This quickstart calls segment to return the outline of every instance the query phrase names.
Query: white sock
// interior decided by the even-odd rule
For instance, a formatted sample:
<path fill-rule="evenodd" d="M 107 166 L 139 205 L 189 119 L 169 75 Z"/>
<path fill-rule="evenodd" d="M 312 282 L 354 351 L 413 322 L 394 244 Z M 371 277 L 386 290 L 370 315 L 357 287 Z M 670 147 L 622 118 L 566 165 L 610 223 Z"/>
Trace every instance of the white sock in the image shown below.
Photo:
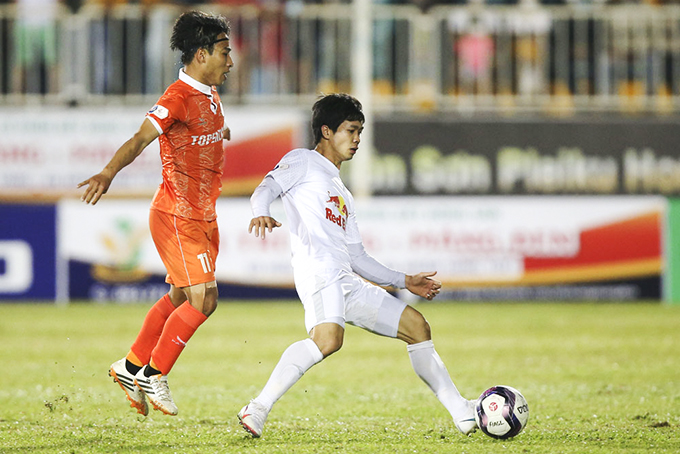
<path fill-rule="evenodd" d="M 323 359 L 323 355 L 316 344 L 312 339 L 306 339 L 292 344 L 285 350 L 262 391 L 254 400 L 268 408 L 270 410 L 276 401 L 301 378 L 306 371 Z"/>
<path fill-rule="evenodd" d="M 467 400 L 463 398 L 452 381 L 444 364 L 434 348 L 433 342 L 429 340 L 416 344 L 411 344 L 406 347 L 408 351 L 412 366 L 417 375 L 426 383 L 449 412 L 454 419 L 464 416 L 467 410 Z"/>

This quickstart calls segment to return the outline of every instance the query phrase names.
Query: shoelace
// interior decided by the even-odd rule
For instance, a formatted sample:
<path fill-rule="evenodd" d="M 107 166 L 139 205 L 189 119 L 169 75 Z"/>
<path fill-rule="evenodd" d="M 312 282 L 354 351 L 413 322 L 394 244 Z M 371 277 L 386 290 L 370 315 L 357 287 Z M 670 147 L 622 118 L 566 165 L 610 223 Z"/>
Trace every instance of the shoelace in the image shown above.
<path fill-rule="evenodd" d="M 152 385 L 153 390 L 155 395 L 160 399 L 165 399 L 169 400 L 170 396 L 169 388 L 167 382 L 167 378 L 165 377 L 158 378 L 154 377 L 149 377 L 149 380 Z"/>

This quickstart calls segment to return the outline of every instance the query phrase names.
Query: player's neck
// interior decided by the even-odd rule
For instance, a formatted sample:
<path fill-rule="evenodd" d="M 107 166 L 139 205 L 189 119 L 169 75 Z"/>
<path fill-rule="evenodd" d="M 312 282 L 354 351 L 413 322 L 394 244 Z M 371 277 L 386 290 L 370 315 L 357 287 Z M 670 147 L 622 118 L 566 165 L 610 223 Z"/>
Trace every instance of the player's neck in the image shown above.
<path fill-rule="evenodd" d="M 211 86 L 211 84 L 205 81 L 204 78 L 203 73 L 200 68 L 193 64 L 189 64 L 184 67 L 184 72 L 189 76 L 195 80 L 207 86 Z"/>
<path fill-rule="evenodd" d="M 330 161 L 334 165 L 339 169 L 341 168 L 342 160 L 337 157 L 331 148 L 324 146 L 324 142 L 320 142 L 313 151 L 315 151 Z"/>

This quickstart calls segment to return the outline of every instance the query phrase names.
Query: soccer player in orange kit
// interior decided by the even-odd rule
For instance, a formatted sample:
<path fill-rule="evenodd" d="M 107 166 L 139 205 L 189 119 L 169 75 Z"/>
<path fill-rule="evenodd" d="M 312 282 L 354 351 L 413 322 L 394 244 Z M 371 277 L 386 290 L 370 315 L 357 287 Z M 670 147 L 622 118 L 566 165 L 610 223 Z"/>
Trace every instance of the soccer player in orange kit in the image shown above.
<path fill-rule="evenodd" d="M 78 187 L 87 186 L 82 196 L 83 202 L 94 205 L 107 191 L 115 175 L 134 160 L 154 139 L 159 138 L 162 167 L 162 181 L 152 201 L 149 221 L 151 235 L 167 271 L 166 281 L 171 288 L 147 313 L 140 331 L 127 356 L 111 365 L 109 373 L 125 392 L 133 408 L 143 415 L 148 415 L 147 397 L 157 411 L 176 416 L 178 410 L 169 391 L 167 376 L 191 336 L 216 308 L 218 296 L 214 267 L 219 248 L 219 235 L 214 204 L 220 194 L 223 163 L 223 139 L 230 140 L 230 129 L 225 126 L 223 108 L 215 86 L 222 84 L 233 65 L 230 46 L 230 27 L 225 17 L 194 11 L 181 14 L 174 26 L 170 42 L 172 50 L 179 50 L 184 67 L 180 69 L 178 80 L 171 84 L 146 116 L 139 130 L 119 148 L 102 172 L 80 183 Z"/>

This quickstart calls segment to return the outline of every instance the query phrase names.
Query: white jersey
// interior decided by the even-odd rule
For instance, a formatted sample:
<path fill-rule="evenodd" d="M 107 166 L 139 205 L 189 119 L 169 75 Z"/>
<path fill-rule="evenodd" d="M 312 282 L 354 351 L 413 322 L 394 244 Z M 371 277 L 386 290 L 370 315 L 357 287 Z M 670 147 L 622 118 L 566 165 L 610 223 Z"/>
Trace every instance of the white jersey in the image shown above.
<path fill-rule="evenodd" d="M 296 274 L 322 269 L 339 269 L 352 272 L 348 243 L 362 243 L 356 221 L 353 197 L 340 178 L 339 169 L 330 161 L 316 151 L 300 148 L 288 152 L 269 174 L 279 185 L 283 191 L 281 196 L 288 220 L 291 239 L 292 263 Z"/>

